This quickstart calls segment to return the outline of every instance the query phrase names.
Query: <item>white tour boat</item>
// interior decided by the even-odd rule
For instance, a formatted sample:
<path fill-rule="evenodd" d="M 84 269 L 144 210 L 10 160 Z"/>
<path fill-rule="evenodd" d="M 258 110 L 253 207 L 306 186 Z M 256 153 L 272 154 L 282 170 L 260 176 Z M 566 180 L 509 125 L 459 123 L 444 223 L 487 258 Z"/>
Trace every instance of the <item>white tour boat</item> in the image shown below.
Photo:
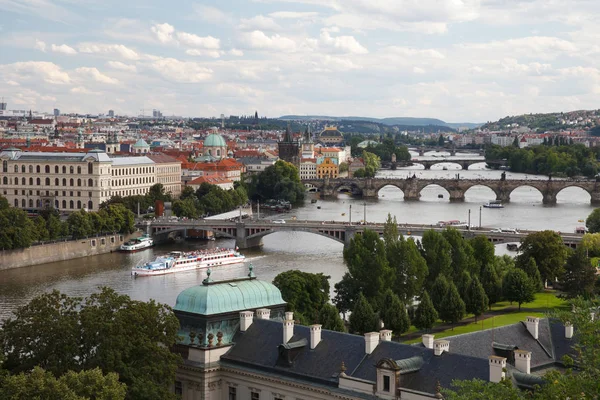
<path fill-rule="evenodd" d="M 122 251 L 132 252 L 145 249 L 153 246 L 154 242 L 152 238 L 148 235 L 143 235 L 143 236 L 133 239 L 121 245 L 119 249 Z"/>
<path fill-rule="evenodd" d="M 488 208 L 504 208 L 503 204 L 498 200 L 492 200 L 483 205 L 483 207 Z"/>
<path fill-rule="evenodd" d="M 161 275 L 192 270 L 244 262 L 246 256 L 233 249 L 216 248 L 214 249 L 190 252 L 186 252 L 174 251 L 164 256 L 158 256 L 155 260 L 133 268 L 131 272 L 133 276 L 146 276 Z"/>

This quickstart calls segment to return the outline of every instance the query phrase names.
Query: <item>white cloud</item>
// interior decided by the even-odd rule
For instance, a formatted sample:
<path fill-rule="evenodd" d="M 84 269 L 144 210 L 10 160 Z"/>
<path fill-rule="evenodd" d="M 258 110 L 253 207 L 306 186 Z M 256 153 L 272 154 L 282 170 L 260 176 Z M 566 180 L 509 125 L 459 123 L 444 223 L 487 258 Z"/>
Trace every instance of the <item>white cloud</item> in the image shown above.
<path fill-rule="evenodd" d="M 95 92 L 90 90 L 85 87 L 81 86 L 78 86 L 71 89 L 70 90 L 71 93 L 78 94 L 101 95 L 100 94 L 102 93 L 98 92 Z"/>
<path fill-rule="evenodd" d="M 10 80 L 18 81 L 25 80 L 35 80 L 40 79 L 46 83 L 58 85 L 71 83 L 71 78 L 67 72 L 63 71 L 61 67 L 51 62 L 25 61 L 27 62 L 18 62 L 11 64 L 0 66 L 0 70 L 5 77 L 10 77 Z"/>
<path fill-rule="evenodd" d="M 119 82 L 118 80 L 110 77 L 100 72 L 97 68 L 91 67 L 81 67 L 75 69 L 75 72 L 85 79 L 92 79 L 97 82 L 107 84 L 118 84 Z"/>
<path fill-rule="evenodd" d="M 219 58 L 222 54 L 222 52 L 217 50 L 194 49 L 193 49 L 188 49 L 184 52 L 188 55 L 193 56 L 206 56 L 214 58 Z"/>
<path fill-rule="evenodd" d="M 194 47 L 208 49 L 220 49 L 220 40 L 211 36 L 201 37 L 194 34 L 183 32 L 177 32 L 176 35 L 177 39 L 183 44 L 190 47 Z"/>
<path fill-rule="evenodd" d="M 36 39 L 34 47 L 34 49 L 41 50 L 39 51 L 45 52 L 46 50 L 46 43 L 42 41 Z"/>
<path fill-rule="evenodd" d="M 232 18 L 227 14 L 219 9 L 215 7 L 195 4 L 194 9 L 196 13 L 203 21 L 216 24 L 223 23 L 228 23 L 232 22 Z"/>
<path fill-rule="evenodd" d="M 251 32 L 244 35 L 244 40 L 251 48 L 261 50 L 270 50 L 288 52 L 292 52 L 296 50 L 296 43 L 291 39 L 276 34 L 269 36 L 261 31 L 257 30 L 252 32 Z"/>
<path fill-rule="evenodd" d="M 258 15 L 251 18 L 247 19 L 242 18 L 240 22 L 240 29 L 247 30 L 275 31 L 279 31 L 283 28 L 278 24 L 271 18 L 262 15 Z"/>
<path fill-rule="evenodd" d="M 270 17 L 278 19 L 308 19 L 317 17 L 319 14 L 316 12 L 306 12 L 284 11 L 280 11 L 278 12 L 273 12 L 268 14 Z"/>
<path fill-rule="evenodd" d="M 209 80 L 212 76 L 212 70 L 194 62 L 181 61 L 173 58 L 160 58 L 151 62 L 150 67 L 161 74 L 165 78 L 170 81 L 186 83 L 197 83 Z"/>
<path fill-rule="evenodd" d="M 413 73 L 418 74 L 424 74 L 427 72 L 424 69 L 416 66 L 414 66 L 413 69 Z"/>
<path fill-rule="evenodd" d="M 50 49 L 54 52 L 68 55 L 72 55 L 77 54 L 77 51 L 73 48 L 65 44 L 59 45 L 52 44 Z"/>
<path fill-rule="evenodd" d="M 130 72 L 137 72 L 137 67 L 134 65 L 126 64 L 119 61 L 109 61 L 105 64 L 109 67 L 113 69 Z"/>
<path fill-rule="evenodd" d="M 140 59 L 140 55 L 134 50 L 124 45 L 118 44 L 89 43 L 88 43 L 82 43 L 78 45 L 78 50 L 82 53 L 98 54 L 111 55 L 115 55 L 128 60 L 136 60 Z"/>
<path fill-rule="evenodd" d="M 157 38 L 159 42 L 163 43 L 167 43 L 173 40 L 173 35 L 175 28 L 171 25 L 167 23 L 163 23 L 161 24 L 156 24 L 150 28 L 151 30 Z"/>
<path fill-rule="evenodd" d="M 369 51 L 363 46 L 352 36 L 342 36 L 332 37 L 327 30 L 322 30 L 320 36 L 320 43 L 325 47 L 327 47 L 339 52 L 357 54 L 365 54 Z"/>
<path fill-rule="evenodd" d="M 228 53 L 233 56 L 240 57 L 242 57 L 244 55 L 243 51 L 239 50 L 234 48 L 234 49 L 229 50 L 229 52 Z"/>

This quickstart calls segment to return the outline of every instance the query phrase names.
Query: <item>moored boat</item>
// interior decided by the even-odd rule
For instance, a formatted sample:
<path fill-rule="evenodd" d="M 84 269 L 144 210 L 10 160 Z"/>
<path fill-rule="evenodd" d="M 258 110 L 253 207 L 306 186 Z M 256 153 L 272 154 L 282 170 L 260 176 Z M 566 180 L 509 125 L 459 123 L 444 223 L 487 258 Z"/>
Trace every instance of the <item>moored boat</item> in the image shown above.
<path fill-rule="evenodd" d="M 157 257 L 154 261 L 151 261 L 139 266 L 132 268 L 131 274 L 134 276 L 146 276 L 161 275 L 198 269 L 221 266 L 231 264 L 241 263 L 245 260 L 245 256 L 237 251 L 237 249 L 230 249 L 216 248 L 216 249 L 188 252 L 173 251 L 166 255 Z"/>
<path fill-rule="evenodd" d="M 122 244 L 119 248 L 120 251 L 131 252 L 137 251 L 152 247 L 154 244 L 154 242 L 150 235 L 144 235 L 137 238 L 129 240 L 127 243 Z"/>
<path fill-rule="evenodd" d="M 488 208 L 504 208 L 504 207 L 501 201 L 497 200 L 492 200 L 483 205 L 483 207 Z"/>

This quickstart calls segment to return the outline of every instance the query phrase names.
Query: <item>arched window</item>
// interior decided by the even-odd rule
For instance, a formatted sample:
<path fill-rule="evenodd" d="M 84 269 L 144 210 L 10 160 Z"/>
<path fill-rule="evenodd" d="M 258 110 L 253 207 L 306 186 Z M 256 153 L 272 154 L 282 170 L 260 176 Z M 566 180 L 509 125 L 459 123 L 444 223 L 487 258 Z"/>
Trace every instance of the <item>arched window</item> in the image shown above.
<path fill-rule="evenodd" d="M 3 177 L 3 184 L 7 185 L 8 183 L 8 179 L 5 175 L 5 177 Z"/>
<path fill-rule="evenodd" d="M 66 167 L 67 166 L 63 166 L 62 169 L 62 173 L 65 174 L 66 174 L 66 170 L 67 172 Z"/>
<path fill-rule="evenodd" d="M 8 172 L 8 161 L 4 160 L 3 163 L 3 171 L 4 173 Z"/>
<path fill-rule="evenodd" d="M 93 174 L 93 163 L 88 163 L 88 174 Z"/>
<path fill-rule="evenodd" d="M 14 199 L 14 207 L 17 208 L 18 208 L 18 199 Z"/>
<path fill-rule="evenodd" d="M 59 167 L 57 166 L 55 166 L 55 174 L 59 174 Z"/>
<path fill-rule="evenodd" d="M 74 203 L 72 199 L 69 203 L 69 208 L 72 209 L 74 208 Z"/>
<path fill-rule="evenodd" d="M 26 208 L 26 200 L 24 199 L 22 199 L 22 208 Z"/>
<path fill-rule="evenodd" d="M 70 174 L 73 174 L 74 172 L 74 167 L 72 166 L 70 166 Z"/>
<path fill-rule="evenodd" d="M 38 208 L 42 208 L 42 203 L 41 199 L 38 199 L 36 202 L 37 209 Z"/>
<path fill-rule="evenodd" d="M 31 164 L 29 167 L 29 173 L 33 173 L 33 167 Z"/>
<path fill-rule="evenodd" d="M 81 174 L 81 168 L 79 165 L 77 168 L 77 174 Z"/>
<path fill-rule="evenodd" d="M 74 180 L 72 177 L 70 180 L 70 186 L 73 187 L 74 185 Z"/>
<path fill-rule="evenodd" d="M 37 165 L 36 168 L 36 173 L 40 173 L 41 171 L 41 169 L 39 165 Z"/>
<path fill-rule="evenodd" d="M 81 206 L 81 202 L 79 199 L 77 202 L 77 208 L 79 211 L 82 207 Z"/>
<path fill-rule="evenodd" d="M 26 172 L 26 167 L 27 166 L 23 165 L 21 167 L 21 172 L 24 173 Z"/>
<path fill-rule="evenodd" d="M 62 208 L 65 209 L 67 208 L 66 200 L 63 200 L 62 203 Z"/>
<path fill-rule="evenodd" d="M 62 182 L 62 186 L 66 187 L 67 186 L 67 182 L 66 178 L 63 178 Z"/>
<path fill-rule="evenodd" d="M 20 185 L 19 184 L 19 178 L 15 177 L 14 180 L 15 187 L 16 186 Z"/>
<path fill-rule="evenodd" d="M 93 210 L 93 203 L 92 201 L 88 201 L 88 210 L 91 210 L 89 211 Z"/>
<path fill-rule="evenodd" d="M 26 185 L 26 178 L 23 177 L 22 180 L 22 184 L 23 186 Z"/>
<path fill-rule="evenodd" d="M 90 179 L 88 179 L 88 187 L 93 187 L 93 181 L 90 177 Z"/>
<path fill-rule="evenodd" d="M 53 206 L 57 209 L 59 209 L 59 201 L 57 200 L 55 200 L 55 205 Z"/>
<path fill-rule="evenodd" d="M 29 199 L 29 208 L 33 208 L 33 199 Z"/>
<path fill-rule="evenodd" d="M 47 165 L 45 167 L 45 173 L 50 173 L 50 167 L 51 166 Z"/>
<path fill-rule="evenodd" d="M 81 179 L 77 179 L 77 186 L 81 186 Z"/>
<path fill-rule="evenodd" d="M 45 183 L 48 187 L 50 184 L 50 178 L 46 178 L 45 181 Z"/>
<path fill-rule="evenodd" d="M 17 173 L 18 173 L 18 167 L 16 164 L 14 167 L 14 172 Z"/>
<path fill-rule="evenodd" d="M 39 186 L 41 185 L 41 182 L 40 178 L 36 178 L 36 185 Z"/>
<path fill-rule="evenodd" d="M 55 186 L 59 186 L 59 182 L 60 184 L 59 179 L 59 178 L 55 178 Z"/>
<path fill-rule="evenodd" d="M 32 186 L 33 186 L 33 178 L 30 177 L 29 180 L 29 185 Z"/>

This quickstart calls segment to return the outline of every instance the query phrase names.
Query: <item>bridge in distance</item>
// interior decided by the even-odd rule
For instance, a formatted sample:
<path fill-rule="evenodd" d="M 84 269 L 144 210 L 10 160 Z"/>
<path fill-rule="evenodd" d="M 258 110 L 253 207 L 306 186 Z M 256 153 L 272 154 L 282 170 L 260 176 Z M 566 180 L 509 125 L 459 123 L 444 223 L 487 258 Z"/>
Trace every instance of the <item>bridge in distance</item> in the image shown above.
<path fill-rule="evenodd" d="M 284 223 L 277 223 L 267 220 L 249 220 L 235 221 L 213 220 L 185 220 L 171 221 L 165 219 L 161 220 L 140 222 L 136 226 L 150 234 L 158 241 L 179 237 L 186 237 L 188 230 L 212 232 L 222 237 L 235 239 L 236 246 L 243 249 L 259 247 L 264 236 L 277 232 L 307 232 L 330 238 L 347 246 L 355 235 L 360 234 L 366 228 L 383 234 L 384 223 L 369 223 L 362 225 L 352 224 L 348 222 L 322 221 L 297 221 L 289 220 Z M 492 243 L 503 243 L 518 242 L 528 234 L 536 231 L 522 231 L 518 233 L 492 232 L 487 229 L 469 228 L 458 229 L 465 239 L 484 234 Z M 446 228 L 437 227 L 437 225 L 399 224 L 398 229 L 400 234 L 407 235 L 422 236 L 425 231 L 430 230 L 441 231 Z M 580 234 L 560 233 L 566 246 L 576 247 L 584 236 Z"/>

